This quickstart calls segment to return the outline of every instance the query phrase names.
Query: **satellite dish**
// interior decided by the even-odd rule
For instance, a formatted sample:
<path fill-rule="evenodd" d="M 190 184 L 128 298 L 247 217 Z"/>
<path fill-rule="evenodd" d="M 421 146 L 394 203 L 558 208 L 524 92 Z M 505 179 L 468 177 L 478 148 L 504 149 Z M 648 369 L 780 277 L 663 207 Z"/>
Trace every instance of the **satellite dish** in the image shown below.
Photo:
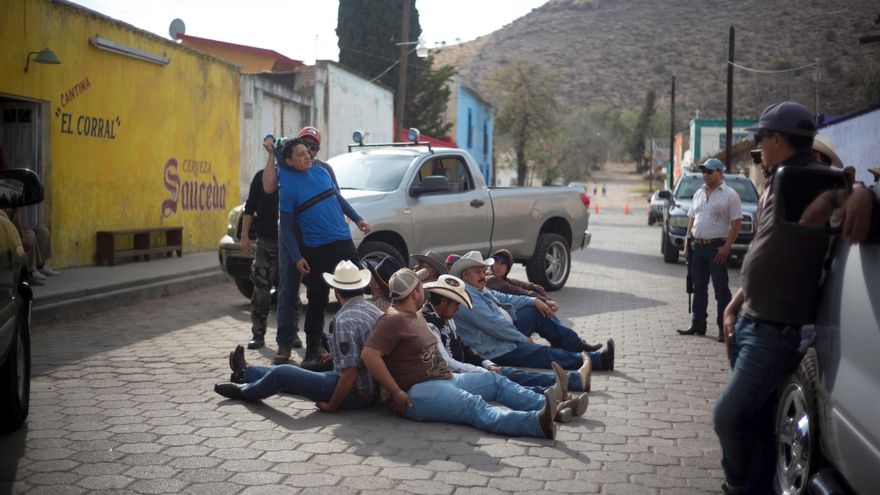
<path fill-rule="evenodd" d="M 169 27 L 169 35 L 173 40 L 177 40 L 179 37 L 179 35 L 185 34 L 186 27 L 184 21 L 176 17 L 171 23 Z"/>

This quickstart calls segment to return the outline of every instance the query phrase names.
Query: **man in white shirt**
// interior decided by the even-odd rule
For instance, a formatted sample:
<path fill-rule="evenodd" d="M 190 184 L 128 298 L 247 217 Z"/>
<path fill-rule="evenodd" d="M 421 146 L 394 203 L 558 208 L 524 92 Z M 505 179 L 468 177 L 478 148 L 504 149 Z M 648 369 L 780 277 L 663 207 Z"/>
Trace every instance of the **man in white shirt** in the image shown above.
<path fill-rule="evenodd" d="M 738 194 L 723 182 L 724 164 L 719 160 L 711 157 L 698 167 L 703 172 L 704 186 L 695 192 L 688 214 L 688 232 L 685 250 L 688 255 L 687 261 L 691 266 L 694 296 L 691 327 L 677 332 L 683 335 L 705 335 L 708 303 L 708 284 L 711 277 L 717 304 L 717 325 L 719 329 L 718 341 L 723 342 L 722 321 L 725 308 L 732 299 L 728 281 L 727 264 L 731 248 L 739 232 L 742 220 L 741 202 Z"/>

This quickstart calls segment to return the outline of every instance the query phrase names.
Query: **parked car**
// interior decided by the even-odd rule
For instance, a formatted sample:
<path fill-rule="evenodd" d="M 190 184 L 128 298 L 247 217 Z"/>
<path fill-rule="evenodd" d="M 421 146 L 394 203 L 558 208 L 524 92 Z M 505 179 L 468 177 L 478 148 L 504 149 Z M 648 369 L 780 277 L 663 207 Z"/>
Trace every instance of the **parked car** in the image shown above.
<path fill-rule="evenodd" d="M 653 193 L 650 199 L 648 199 L 649 204 L 648 213 L 648 225 L 653 225 L 658 221 L 662 221 L 665 210 L 669 203 L 668 200 L 663 197 L 671 197 L 671 192 L 667 190 L 658 190 Z"/>
<path fill-rule="evenodd" d="M 658 196 L 670 202 L 664 216 L 664 222 L 661 237 L 661 252 L 666 263 L 677 263 L 679 253 L 683 251 L 687 232 L 688 218 L 687 213 L 690 207 L 695 192 L 704 184 L 702 174 L 696 173 L 686 173 L 681 176 L 672 193 L 661 191 Z M 758 195 L 756 188 L 749 178 L 740 175 L 724 174 L 724 183 L 736 191 L 740 197 L 743 213 L 743 218 L 739 234 L 731 249 L 731 255 L 741 258 L 746 252 L 754 234 L 755 213 L 757 209 Z"/>
<path fill-rule="evenodd" d="M 814 343 L 808 350 L 798 369 L 781 387 L 776 419 L 778 442 L 776 465 L 778 492 L 794 495 L 805 493 L 822 494 L 875 494 L 880 466 L 880 423 L 877 416 L 880 403 L 880 311 L 880 189 L 875 192 L 872 229 L 866 242 L 854 246 L 838 238 L 834 243 L 817 310 Z M 791 201 L 782 191 L 795 189 L 799 195 L 809 189 L 801 174 L 787 175 L 791 170 L 783 168 L 777 193 L 777 201 L 785 205 L 784 211 L 798 211 L 796 201 Z M 838 171 L 828 169 L 827 173 L 841 175 Z M 795 182 L 783 186 L 788 179 Z M 784 221 L 777 216 L 777 224 Z"/>
<path fill-rule="evenodd" d="M 361 147 L 330 159 L 343 195 L 372 226 L 372 232 L 365 236 L 351 223 L 351 233 L 361 258 L 393 257 L 406 266 L 409 255 L 430 249 L 442 255 L 478 250 L 485 255 L 501 247 L 511 251 L 516 262 L 524 263 L 529 280 L 553 291 L 565 286 L 571 267 L 571 251 L 586 247 L 592 238 L 588 229 L 589 215 L 576 190 L 563 187 L 487 187 L 473 159 L 466 150 L 425 146 L 387 147 Z M 221 267 L 233 277 L 244 295 L 249 284 L 249 259 L 240 252 L 241 207 L 237 207 L 229 213 L 226 232 L 218 246 Z"/>
<path fill-rule="evenodd" d="M 25 255 L 17 229 L 6 215 L 0 214 L 0 360 L 0 432 L 10 432 L 22 425 L 28 416 L 31 369 L 30 336 L 30 320 L 33 295 L 28 280 Z M 0 170 L 0 209 L 14 208 L 39 203 L 43 198 L 43 188 L 37 173 L 24 169 Z"/>
<path fill-rule="evenodd" d="M 591 201 L 586 184 L 581 182 L 570 182 L 568 185 L 569 188 L 574 188 L 580 192 L 579 196 L 585 208 L 589 209 Z"/>

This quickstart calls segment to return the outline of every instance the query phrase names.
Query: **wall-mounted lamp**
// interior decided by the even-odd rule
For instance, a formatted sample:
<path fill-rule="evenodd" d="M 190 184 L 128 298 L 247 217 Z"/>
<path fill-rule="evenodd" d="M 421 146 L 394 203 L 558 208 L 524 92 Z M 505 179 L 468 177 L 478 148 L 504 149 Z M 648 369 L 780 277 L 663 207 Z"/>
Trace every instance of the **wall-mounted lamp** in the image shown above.
<path fill-rule="evenodd" d="M 166 65 L 170 63 L 169 58 L 124 45 L 96 36 L 89 40 L 93 46 L 99 49 L 153 63 L 160 65 Z"/>
<path fill-rule="evenodd" d="M 28 53 L 26 65 L 23 72 L 27 73 L 29 69 L 29 65 L 31 61 L 31 56 L 36 55 L 33 59 L 34 63 L 47 64 L 59 64 L 62 62 L 60 60 L 54 52 L 47 48 L 45 48 L 38 52 L 32 52 Z"/>

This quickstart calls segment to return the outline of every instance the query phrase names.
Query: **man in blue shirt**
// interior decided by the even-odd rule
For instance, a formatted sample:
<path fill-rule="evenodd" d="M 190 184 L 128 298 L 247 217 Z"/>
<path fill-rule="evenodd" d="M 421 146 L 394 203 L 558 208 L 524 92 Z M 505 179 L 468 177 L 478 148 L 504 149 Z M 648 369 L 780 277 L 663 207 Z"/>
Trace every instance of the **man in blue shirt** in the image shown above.
<path fill-rule="evenodd" d="M 292 303 L 296 295 L 290 292 L 297 286 L 297 278 L 301 275 L 307 287 L 308 306 L 305 319 L 306 353 L 303 364 L 314 365 L 318 361 L 324 325 L 324 313 L 329 297 L 329 288 L 321 276 L 321 272 L 331 272 L 341 260 L 359 260 L 345 216 L 354 221 L 362 232 L 369 233 L 371 227 L 341 196 L 329 173 L 323 167 L 313 167 L 307 143 L 299 138 L 285 142 L 281 151 L 281 159 L 277 164 L 273 148 L 269 145 L 263 144 L 269 154 L 263 176 L 263 188 L 268 193 L 279 191 L 280 224 L 279 229 L 279 271 L 280 285 L 279 304 Z M 279 325 L 276 341 L 278 348 L 277 363 L 289 358 L 296 330 L 296 315 L 294 310 L 291 325 Z M 297 240 L 297 228 L 301 233 L 302 251 Z"/>

